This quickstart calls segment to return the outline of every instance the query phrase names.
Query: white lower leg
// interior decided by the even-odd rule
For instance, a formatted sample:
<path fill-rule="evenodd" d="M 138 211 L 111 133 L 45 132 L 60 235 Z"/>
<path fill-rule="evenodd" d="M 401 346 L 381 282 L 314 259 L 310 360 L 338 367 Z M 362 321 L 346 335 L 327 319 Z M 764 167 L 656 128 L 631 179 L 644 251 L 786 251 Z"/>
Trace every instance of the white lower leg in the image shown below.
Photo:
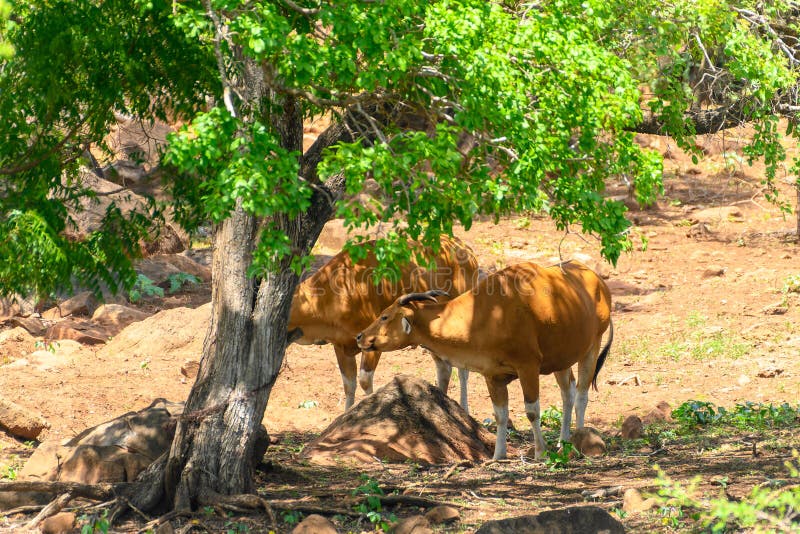
<path fill-rule="evenodd" d="M 588 404 L 589 396 L 588 390 L 584 390 L 582 391 L 578 391 L 576 395 L 576 408 L 575 406 L 576 414 L 576 428 L 584 428 L 584 420 L 586 409 Z"/>
<path fill-rule="evenodd" d="M 359 373 L 359 383 L 361 387 L 364 391 L 368 395 L 373 393 L 373 387 L 374 371 L 367 371 L 362 368 Z"/>
<path fill-rule="evenodd" d="M 561 428 L 560 439 L 561 443 L 569 441 L 570 435 L 570 430 L 572 418 L 572 413 L 575 403 L 576 392 L 575 383 L 571 381 L 568 389 L 561 391 L 562 401 L 562 423 Z"/>
<path fill-rule="evenodd" d="M 507 442 L 508 420 L 509 411 L 507 406 L 500 406 L 494 405 L 494 411 L 497 427 L 495 451 L 493 458 L 496 459 L 505 459 L 507 455 Z"/>
<path fill-rule="evenodd" d="M 534 402 L 525 402 L 525 408 L 526 414 L 530 422 L 532 427 L 535 450 L 535 458 L 539 459 L 543 456 L 545 448 L 545 443 L 541 429 L 540 418 L 540 404 L 538 400 Z"/>
<path fill-rule="evenodd" d="M 434 361 L 436 366 L 436 372 L 437 386 L 447 395 L 452 373 L 452 365 L 449 363 L 437 357 L 434 357 Z"/>
<path fill-rule="evenodd" d="M 356 386 L 356 382 L 355 378 L 351 379 L 346 376 L 347 375 L 342 374 L 342 380 L 345 392 L 345 410 L 349 410 L 354 403 L 354 399 Z"/>
<path fill-rule="evenodd" d="M 460 402 L 461 406 L 467 414 L 469 413 L 468 400 L 468 388 L 469 372 L 467 369 L 463 369 L 459 368 L 458 373 L 460 389 Z"/>

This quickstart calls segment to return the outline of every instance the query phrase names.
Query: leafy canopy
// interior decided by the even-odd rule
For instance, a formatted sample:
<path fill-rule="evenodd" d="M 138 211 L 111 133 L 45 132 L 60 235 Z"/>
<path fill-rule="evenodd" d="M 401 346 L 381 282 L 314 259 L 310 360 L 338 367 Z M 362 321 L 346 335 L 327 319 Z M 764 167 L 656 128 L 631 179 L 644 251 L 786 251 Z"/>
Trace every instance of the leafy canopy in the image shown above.
<path fill-rule="evenodd" d="M 642 203 L 652 201 L 662 188 L 660 157 L 634 144 L 633 132 L 643 120 L 642 110 L 654 113 L 662 129 L 690 149 L 695 126 L 685 113 L 698 108 L 695 72 L 713 72 L 721 82 L 708 90 L 713 99 L 754 122 L 756 135 L 746 155 L 767 161 L 769 187 L 784 156 L 777 119 L 797 77 L 778 27 L 796 28 L 791 3 L 702 1 L 550 0 L 535 5 L 466 0 L 304 1 L 302 6 L 292 0 L 117 1 L 43 1 L 11 4 L 13 17 L 2 24 L 0 82 L 0 151 L 0 290 L 47 293 L 76 281 L 93 287 L 134 283 L 130 261 L 137 253 L 136 242 L 159 213 L 156 208 L 127 217 L 111 206 L 101 229 L 82 240 L 68 238 L 72 215 L 92 193 L 82 183 L 79 167 L 86 147 L 99 147 L 116 111 L 147 118 L 186 118 L 185 126 L 172 137 L 164 161 L 174 174 L 169 184 L 176 215 L 187 228 L 224 220 L 237 204 L 261 219 L 260 245 L 254 254 L 254 275 L 297 253 L 276 220 L 305 213 L 324 180 L 344 174 L 347 193 L 336 209 L 349 228 L 361 228 L 379 237 L 376 254 L 385 267 L 410 259 L 407 236 L 432 246 L 458 222 L 468 228 L 477 217 L 531 210 L 548 214 L 561 230 L 576 226 L 600 238 L 602 253 L 613 262 L 631 246 L 624 206 L 602 195 L 607 179 L 627 180 Z M 300 109 L 299 118 L 326 117 L 347 127 L 349 138 L 328 148 L 317 167 L 303 170 L 303 155 L 283 145 L 276 126 L 289 117 L 288 102 Z M 358 196 L 367 178 L 375 179 L 385 203 L 378 207 Z M 251 98 L 241 80 L 259 72 L 262 98 Z"/>
<path fill-rule="evenodd" d="M 354 140 L 329 150 L 318 167 L 322 180 L 341 173 L 346 177 L 348 199 L 337 210 L 349 228 L 363 228 L 379 236 L 376 254 L 388 266 L 410 258 L 405 236 L 436 246 L 440 233 L 450 233 L 457 222 L 469 228 L 476 217 L 531 210 L 546 212 L 563 229 L 575 224 L 601 238 L 603 254 L 613 261 L 630 245 L 623 205 L 603 198 L 604 179 L 623 175 L 635 183 L 643 201 L 652 200 L 660 188 L 660 159 L 636 145 L 629 130 L 640 121 L 639 96 L 629 63 L 598 43 L 606 27 L 598 18 L 569 16 L 592 3 L 563 0 L 520 14 L 495 3 L 476 0 L 425 2 L 402 0 L 371 2 L 347 0 L 320 4 L 304 10 L 287 2 L 211 2 L 228 33 L 220 51 L 231 71 L 236 50 L 268 70 L 267 84 L 278 93 L 299 99 L 306 117 L 328 114 L 351 125 Z M 249 213 L 269 217 L 279 212 L 293 215 L 306 209 L 314 185 L 297 176 L 299 154 L 282 150 L 276 133 L 265 126 L 273 110 L 236 118 L 220 107 L 201 114 L 172 139 L 165 160 L 186 173 L 174 188 L 183 219 L 188 225 L 224 218 L 239 198 Z M 290 250 L 287 237 L 268 226 L 262 236 L 261 269 Z M 182 2 L 178 18 L 198 36 L 212 31 L 200 7 Z M 367 177 L 375 179 L 387 204 L 378 211 L 357 199 Z M 412 115 L 422 119 L 423 127 L 411 128 L 402 119 Z M 364 251 L 355 246 L 350 252 L 359 257 Z"/>
<path fill-rule="evenodd" d="M 76 282 L 99 292 L 103 283 L 114 290 L 120 283 L 129 286 L 136 280 L 130 262 L 138 253 L 138 244 L 161 214 L 155 205 L 126 216 L 113 203 L 106 211 L 100 228 L 78 240 L 74 216 L 94 204 L 95 192 L 85 185 L 80 166 L 89 146 L 104 150 L 103 140 L 118 113 L 150 118 L 162 118 L 194 112 L 210 87 L 213 64 L 206 51 L 173 23 L 169 1 L 67 1 L 13 3 L 13 16 L 0 33 L 0 52 L 15 51 L 0 62 L 0 255 L 0 293 L 37 293 L 43 296 L 60 289 L 71 289 Z M 7 3 L 0 4 L 0 16 L 8 16 Z"/>

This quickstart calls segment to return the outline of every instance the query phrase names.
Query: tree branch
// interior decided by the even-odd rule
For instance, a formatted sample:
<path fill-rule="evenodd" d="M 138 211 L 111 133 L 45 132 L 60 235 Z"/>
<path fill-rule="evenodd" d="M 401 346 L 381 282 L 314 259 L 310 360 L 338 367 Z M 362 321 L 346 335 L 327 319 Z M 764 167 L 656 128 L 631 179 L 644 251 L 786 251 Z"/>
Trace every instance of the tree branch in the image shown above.
<path fill-rule="evenodd" d="M 750 117 L 743 111 L 744 105 L 741 101 L 731 106 L 724 106 L 706 110 L 687 111 L 684 116 L 685 122 L 692 124 L 697 135 L 716 133 L 723 130 L 739 126 L 749 121 Z M 665 131 L 665 123 L 660 120 L 658 116 L 650 112 L 646 112 L 641 123 L 628 130 L 640 133 L 662 135 L 669 135 L 669 132 Z"/>

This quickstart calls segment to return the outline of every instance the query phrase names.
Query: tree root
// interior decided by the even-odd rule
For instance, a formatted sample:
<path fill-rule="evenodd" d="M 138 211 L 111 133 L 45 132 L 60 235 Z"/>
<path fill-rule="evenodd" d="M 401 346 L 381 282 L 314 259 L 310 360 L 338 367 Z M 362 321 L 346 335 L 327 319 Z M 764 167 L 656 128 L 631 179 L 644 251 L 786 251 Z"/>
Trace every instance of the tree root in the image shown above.
<path fill-rule="evenodd" d="M 388 506 L 402 504 L 425 508 L 431 508 L 444 504 L 455 507 L 461 507 L 459 504 L 445 503 L 422 497 L 418 497 L 410 495 L 385 495 L 380 497 L 381 504 Z"/>
<path fill-rule="evenodd" d="M 83 498 L 100 501 L 108 500 L 112 499 L 131 483 L 109 483 L 87 484 L 72 482 L 48 481 L 15 481 L 0 483 L 0 492 L 36 492 L 43 493 L 64 494 L 69 493 L 75 498 Z"/>

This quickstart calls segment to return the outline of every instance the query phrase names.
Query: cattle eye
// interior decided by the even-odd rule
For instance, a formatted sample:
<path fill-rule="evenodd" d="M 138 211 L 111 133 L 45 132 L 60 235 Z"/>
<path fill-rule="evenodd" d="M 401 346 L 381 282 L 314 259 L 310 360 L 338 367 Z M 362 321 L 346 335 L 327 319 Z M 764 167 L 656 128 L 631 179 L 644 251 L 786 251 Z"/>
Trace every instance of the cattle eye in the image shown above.
<path fill-rule="evenodd" d="M 380 319 L 382 321 L 386 321 L 388 318 L 388 316 L 384 315 L 385 316 L 381 316 Z"/>

